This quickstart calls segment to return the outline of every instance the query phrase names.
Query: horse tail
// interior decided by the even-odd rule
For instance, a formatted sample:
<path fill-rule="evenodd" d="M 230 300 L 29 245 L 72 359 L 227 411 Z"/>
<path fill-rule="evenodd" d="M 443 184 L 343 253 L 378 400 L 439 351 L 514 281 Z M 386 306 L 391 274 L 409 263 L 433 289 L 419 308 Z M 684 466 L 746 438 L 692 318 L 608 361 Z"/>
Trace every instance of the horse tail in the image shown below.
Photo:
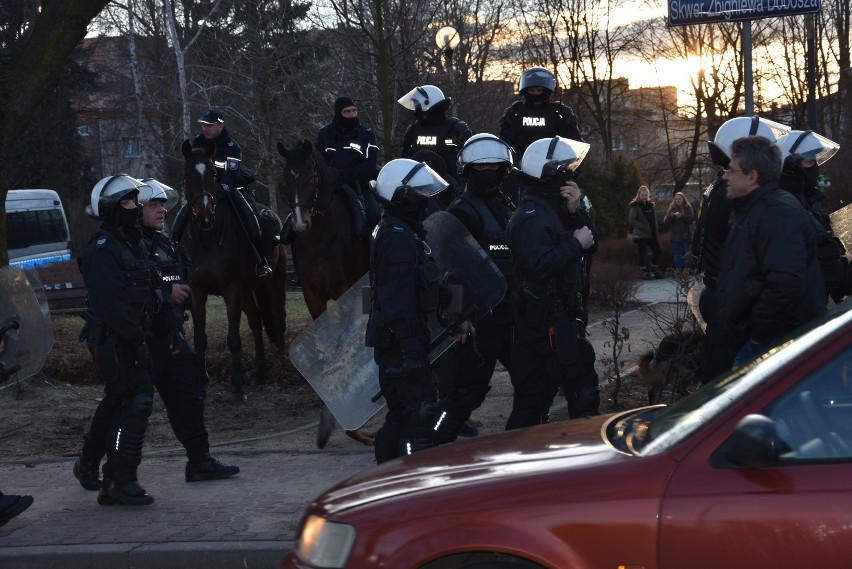
<path fill-rule="evenodd" d="M 255 295 L 263 327 L 270 342 L 282 349 L 284 345 L 286 326 L 286 262 L 284 262 L 283 276 L 278 266 L 265 280 L 255 288 Z M 279 259 L 279 266 L 282 264 Z"/>

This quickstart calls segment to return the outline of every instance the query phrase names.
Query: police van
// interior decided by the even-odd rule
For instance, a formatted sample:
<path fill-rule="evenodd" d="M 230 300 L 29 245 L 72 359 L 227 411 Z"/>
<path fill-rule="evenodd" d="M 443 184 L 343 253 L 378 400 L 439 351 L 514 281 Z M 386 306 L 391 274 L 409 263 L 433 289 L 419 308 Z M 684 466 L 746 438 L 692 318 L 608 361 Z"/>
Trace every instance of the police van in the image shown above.
<path fill-rule="evenodd" d="M 9 261 L 10 265 L 22 268 L 33 267 L 55 262 L 71 260 L 70 234 L 66 216 L 60 198 L 55 191 L 47 189 L 16 189 L 8 191 L 5 204 L 7 225 L 7 241 Z"/>

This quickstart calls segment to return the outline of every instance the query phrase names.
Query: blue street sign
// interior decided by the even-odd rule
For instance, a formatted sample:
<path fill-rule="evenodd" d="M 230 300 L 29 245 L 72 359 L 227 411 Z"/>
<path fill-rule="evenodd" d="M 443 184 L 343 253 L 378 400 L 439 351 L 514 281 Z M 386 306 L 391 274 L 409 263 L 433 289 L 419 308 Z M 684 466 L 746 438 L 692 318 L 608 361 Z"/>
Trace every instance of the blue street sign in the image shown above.
<path fill-rule="evenodd" d="M 817 13 L 821 11 L 821 0 L 668 0 L 668 24 L 672 26 L 747 20 L 751 20 L 800 14 Z"/>

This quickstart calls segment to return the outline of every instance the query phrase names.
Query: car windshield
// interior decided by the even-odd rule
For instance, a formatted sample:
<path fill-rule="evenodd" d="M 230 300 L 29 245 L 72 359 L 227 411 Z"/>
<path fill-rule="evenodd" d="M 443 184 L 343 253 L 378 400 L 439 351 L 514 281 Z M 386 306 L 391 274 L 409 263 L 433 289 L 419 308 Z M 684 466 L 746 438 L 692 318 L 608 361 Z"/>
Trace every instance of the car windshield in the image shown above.
<path fill-rule="evenodd" d="M 851 303 L 845 302 L 842 306 L 800 331 L 801 337 L 789 340 L 742 368 L 703 387 L 694 393 L 670 406 L 662 406 L 639 409 L 620 418 L 612 427 L 609 433 L 613 444 L 621 450 L 641 455 L 651 455 L 667 450 L 691 435 L 709 420 L 730 407 L 736 401 L 787 365 L 811 346 L 817 344 L 852 317 Z"/>

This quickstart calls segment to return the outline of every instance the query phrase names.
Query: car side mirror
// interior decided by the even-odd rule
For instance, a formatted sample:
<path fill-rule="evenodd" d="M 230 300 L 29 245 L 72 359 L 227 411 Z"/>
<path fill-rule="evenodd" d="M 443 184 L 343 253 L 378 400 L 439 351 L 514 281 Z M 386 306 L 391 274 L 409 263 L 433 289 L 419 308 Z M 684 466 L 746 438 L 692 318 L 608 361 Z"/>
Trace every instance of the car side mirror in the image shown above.
<path fill-rule="evenodd" d="M 737 466 L 751 468 L 766 468 L 776 466 L 779 462 L 781 454 L 789 450 L 788 445 L 780 438 L 774 421 L 768 417 L 758 414 L 751 414 L 742 418 L 737 424 L 726 442 L 724 456 L 732 463 Z"/>

